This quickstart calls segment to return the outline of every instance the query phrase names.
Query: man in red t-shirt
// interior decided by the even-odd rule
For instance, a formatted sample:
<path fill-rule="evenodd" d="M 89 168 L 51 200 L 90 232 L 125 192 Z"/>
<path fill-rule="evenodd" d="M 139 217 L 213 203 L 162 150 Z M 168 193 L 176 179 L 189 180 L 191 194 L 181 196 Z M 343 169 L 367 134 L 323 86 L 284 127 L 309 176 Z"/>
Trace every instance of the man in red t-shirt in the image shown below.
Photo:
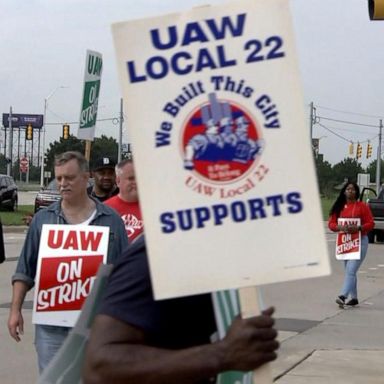
<path fill-rule="evenodd" d="M 119 189 L 119 193 L 105 201 L 105 204 L 116 210 L 121 217 L 125 225 L 125 226 L 129 240 L 131 243 L 139 234 L 143 232 L 143 223 L 139 203 L 137 187 L 133 163 L 131 159 L 124 159 L 116 165 L 116 183 Z"/>

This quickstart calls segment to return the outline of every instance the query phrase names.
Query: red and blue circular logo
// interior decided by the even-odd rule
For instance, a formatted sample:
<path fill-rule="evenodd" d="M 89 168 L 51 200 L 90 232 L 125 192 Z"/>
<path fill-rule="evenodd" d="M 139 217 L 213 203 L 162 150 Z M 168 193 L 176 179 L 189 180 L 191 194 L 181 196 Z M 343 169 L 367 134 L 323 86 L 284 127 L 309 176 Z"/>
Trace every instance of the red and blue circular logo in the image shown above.
<path fill-rule="evenodd" d="M 253 165 L 259 159 L 263 149 L 264 143 L 260 135 L 259 130 L 255 122 L 247 112 L 240 106 L 230 101 L 217 100 L 215 93 L 210 93 L 209 98 L 210 102 L 205 104 L 194 110 L 186 120 L 183 128 L 182 141 L 184 168 L 188 170 L 192 170 L 202 177 L 212 182 L 229 182 L 242 178 Z"/>

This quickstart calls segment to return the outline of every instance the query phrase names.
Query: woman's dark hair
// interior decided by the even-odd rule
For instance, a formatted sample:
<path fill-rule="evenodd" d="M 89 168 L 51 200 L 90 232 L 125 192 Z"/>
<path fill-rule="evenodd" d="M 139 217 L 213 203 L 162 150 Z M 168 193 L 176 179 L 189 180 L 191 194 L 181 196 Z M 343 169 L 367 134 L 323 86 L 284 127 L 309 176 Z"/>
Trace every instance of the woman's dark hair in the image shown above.
<path fill-rule="evenodd" d="M 340 213 L 344 206 L 346 202 L 346 199 L 345 192 L 348 186 L 351 185 L 354 187 L 356 194 L 355 193 L 356 200 L 358 200 L 360 196 L 360 189 L 358 185 L 354 182 L 347 181 L 345 184 L 342 188 L 336 200 L 331 208 L 330 213 L 330 215 L 335 214 L 336 214 L 336 217 L 339 217 Z"/>

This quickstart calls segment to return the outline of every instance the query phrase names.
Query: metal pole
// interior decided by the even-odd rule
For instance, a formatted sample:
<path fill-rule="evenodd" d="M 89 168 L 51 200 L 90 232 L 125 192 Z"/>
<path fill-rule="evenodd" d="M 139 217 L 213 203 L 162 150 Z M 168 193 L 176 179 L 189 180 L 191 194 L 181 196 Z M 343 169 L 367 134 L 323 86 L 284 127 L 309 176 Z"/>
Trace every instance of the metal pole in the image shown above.
<path fill-rule="evenodd" d="M 120 101 L 120 109 L 119 128 L 119 134 L 118 153 L 118 162 L 120 162 L 122 158 L 122 139 L 123 121 L 123 98 L 121 98 Z"/>
<path fill-rule="evenodd" d="M 46 122 L 46 118 L 47 102 L 48 98 L 45 98 L 44 100 L 44 104 L 43 123 L 43 136 L 42 140 L 41 159 L 41 170 L 40 181 L 40 185 L 43 189 L 44 185 L 44 169 L 45 149 L 45 142 Z M 53 94 L 52 92 L 51 95 Z"/>
<path fill-rule="evenodd" d="M 38 131 L 38 143 L 37 150 L 38 148 L 37 160 L 38 158 L 37 167 L 41 166 L 40 165 L 41 159 L 40 149 L 41 151 L 41 127 Z"/>
<path fill-rule="evenodd" d="M 18 131 L 18 147 L 17 151 L 18 153 L 17 158 L 20 159 L 20 131 L 21 131 L 19 126 Z"/>
<path fill-rule="evenodd" d="M 47 105 L 48 101 L 54 94 L 58 89 L 63 88 L 69 88 L 66 86 L 58 86 L 44 99 L 44 103 L 43 124 L 43 136 L 42 140 L 41 159 L 41 168 L 40 183 L 41 187 L 44 187 L 44 170 L 45 150 L 45 145 L 46 125 L 46 119 Z"/>
<path fill-rule="evenodd" d="M 314 109 L 313 102 L 311 102 L 310 105 L 310 132 L 311 146 L 312 144 L 313 128 L 313 123 L 314 115 L 313 113 Z"/>
<path fill-rule="evenodd" d="M 377 160 L 376 179 L 376 191 L 377 195 L 378 195 L 380 191 L 381 181 L 381 150 L 382 132 L 383 124 L 382 119 L 380 119 L 379 130 L 379 139 L 377 153 Z"/>
<path fill-rule="evenodd" d="M 12 107 L 10 107 L 9 120 L 9 124 L 10 132 L 9 137 L 8 156 L 9 161 L 7 164 L 7 175 L 9 176 L 11 175 L 12 159 L 13 141 L 13 136 L 12 117 Z"/>
<path fill-rule="evenodd" d="M 4 156 L 6 159 L 7 155 L 7 127 L 4 127 Z"/>

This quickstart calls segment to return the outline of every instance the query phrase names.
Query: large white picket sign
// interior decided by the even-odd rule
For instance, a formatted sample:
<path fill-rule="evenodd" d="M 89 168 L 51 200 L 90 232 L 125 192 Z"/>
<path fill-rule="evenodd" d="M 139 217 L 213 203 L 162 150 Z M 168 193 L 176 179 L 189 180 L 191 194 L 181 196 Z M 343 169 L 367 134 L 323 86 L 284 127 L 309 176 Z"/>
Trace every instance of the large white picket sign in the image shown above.
<path fill-rule="evenodd" d="M 184 13 L 114 24 L 113 31 L 119 73 L 123 91 L 129 136 L 132 140 L 153 283 L 156 297 L 162 298 L 318 276 L 329 274 L 329 265 L 311 149 L 309 130 L 306 124 L 288 0 L 235 1 L 225 6 L 200 7 Z"/>

